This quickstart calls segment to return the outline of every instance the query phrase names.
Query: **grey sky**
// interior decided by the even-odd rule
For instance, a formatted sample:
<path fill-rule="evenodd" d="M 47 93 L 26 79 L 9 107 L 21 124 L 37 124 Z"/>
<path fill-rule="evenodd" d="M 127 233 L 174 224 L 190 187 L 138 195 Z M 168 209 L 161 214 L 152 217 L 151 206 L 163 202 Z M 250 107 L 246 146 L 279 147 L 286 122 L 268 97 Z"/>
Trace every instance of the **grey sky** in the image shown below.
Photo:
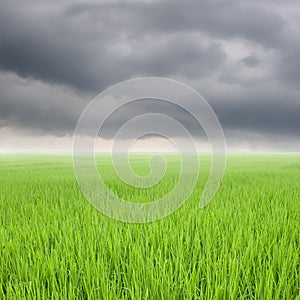
<path fill-rule="evenodd" d="M 32 138 L 33 148 L 38 147 L 38 138 L 49 139 L 49 144 L 55 138 L 69 140 L 81 112 L 89 101 L 105 88 L 120 81 L 140 76 L 162 76 L 176 79 L 188 84 L 202 94 L 213 107 L 223 126 L 229 146 L 238 149 L 245 147 L 250 149 L 299 150 L 300 142 L 300 1 L 267 0 L 257 1 L 217 0 L 159 1 L 64 1 L 52 0 L 34 1 L 0 0 L 0 148 L 22 147 L 24 137 Z M 111 133 L 134 112 L 147 112 L 153 108 L 145 102 L 114 114 L 115 118 L 109 122 L 103 137 L 109 138 Z M 195 130 L 187 115 L 175 108 L 168 111 Z"/>

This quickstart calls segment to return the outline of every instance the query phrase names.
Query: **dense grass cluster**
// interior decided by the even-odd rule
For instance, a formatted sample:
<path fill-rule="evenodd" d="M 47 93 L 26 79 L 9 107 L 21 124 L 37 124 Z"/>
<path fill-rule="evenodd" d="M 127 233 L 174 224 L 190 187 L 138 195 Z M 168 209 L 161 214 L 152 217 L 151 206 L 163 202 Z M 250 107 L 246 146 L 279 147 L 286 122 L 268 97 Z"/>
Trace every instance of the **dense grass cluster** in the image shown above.
<path fill-rule="evenodd" d="M 202 299 L 300 299 L 300 154 L 232 154 L 228 156 L 226 173 L 222 185 L 213 201 L 204 209 L 199 209 L 198 203 L 209 169 L 209 161 L 206 155 L 201 156 L 203 172 L 196 189 L 184 206 L 165 219 L 149 224 L 129 224 L 110 219 L 94 209 L 83 196 L 74 178 L 71 155 L 15 155 L 1 154 L 0 162 L 0 299 Z M 101 154 L 98 158 L 100 170 L 107 184 L 115 193 L 129 201 L 153 201 L 168 192 L 176 182 L 179 168 L 177 157 L 168 156 L 169 168 L 162 182 L 151 189 L 135 189 L 120 183 L 111 167 L 109 156 Z M 142 155 L 137 155 L 133 160 L 133 168 L 141 174 L 148 173 L 148 165 Z"/>

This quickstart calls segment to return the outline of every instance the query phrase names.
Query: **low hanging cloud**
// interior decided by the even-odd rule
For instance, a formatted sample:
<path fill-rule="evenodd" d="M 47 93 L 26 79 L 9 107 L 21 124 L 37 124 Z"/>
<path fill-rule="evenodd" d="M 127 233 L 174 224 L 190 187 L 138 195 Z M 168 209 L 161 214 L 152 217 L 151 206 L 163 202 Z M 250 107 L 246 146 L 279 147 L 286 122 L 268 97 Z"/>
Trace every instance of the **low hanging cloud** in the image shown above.
<path fill-rule="evenodd" d="M 300 26 L 300 4 L 296 1 L 239 1 L 235 0 L 223 1 L 169 1 L 49 1 L 0 1 L 0 128 L 12 128 L 26 131 L 28 135 L 41 136 L 51 135 L 60 137 L 72 135 L 78 118 L 86 104 L 102 90 L 117 82 L 139 76 L 161 76 L 177 79 L 191 85 L 205 97 L 218 115 L 228 140 L 234 144 L 243 143 L 254 145 L 258 142 L 255 137 L 260 136 L 259 146 L 264 148 L 264 140 L 277 139 L 276 149 L 291 149 L 291 143 L 299 138 L 300 118 L 300 43 L 298 37 Z M 109 139 L 114 131 L 134 113 L 152 111 L 145 101 L 115 115 L 103 132 L 103 137 Z M 191 122 L 188 115 L 176 108 L 167 110 L 201 137 L 202 131 Z"/>

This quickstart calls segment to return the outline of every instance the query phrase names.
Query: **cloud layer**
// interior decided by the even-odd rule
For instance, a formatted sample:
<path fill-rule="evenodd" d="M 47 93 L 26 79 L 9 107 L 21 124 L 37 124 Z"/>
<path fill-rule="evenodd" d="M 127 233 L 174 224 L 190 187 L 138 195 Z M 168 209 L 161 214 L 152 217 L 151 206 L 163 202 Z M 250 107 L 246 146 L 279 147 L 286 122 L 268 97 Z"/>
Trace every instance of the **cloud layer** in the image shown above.
<path fill-rule="evenodd" d="M 0 127 L 24 130 L 31 136 L 40 135 L 65 136 L 72 135 L 77 120 L 82 110 L 91 99 L 104 89 L 117 82 L 139 76 L 161 76 L 177 79 L 190 85 L 203 95 L 215 110 L 223 126 L 228 139 L 234 144 L 247 143 L 255 147 L 258 142 L 261 148 L 271 140 L 277 140 L 276 149 L 298 150 L 290 144 L 300 137 L 300 42 L 298 36 L 300 25 L 300 4 L 296 1 L 265 0 L 261 1 L 214 0 L 200 1 L 195 0 L 181 1 L 88 1 L 76 2 L 51 0 L 37 1 L 0 0 Z M 115 115 L 115 120 L 109 123 L 105 137 L 109 138 L 111 132 L 132 115 L 132 110 L 149 112 L 149 104 L 144 103 Z M 188 125 L 188 116 L 174 108 L 171 112 Z M 257 141 L 256 136 L 262 137 Z"/>

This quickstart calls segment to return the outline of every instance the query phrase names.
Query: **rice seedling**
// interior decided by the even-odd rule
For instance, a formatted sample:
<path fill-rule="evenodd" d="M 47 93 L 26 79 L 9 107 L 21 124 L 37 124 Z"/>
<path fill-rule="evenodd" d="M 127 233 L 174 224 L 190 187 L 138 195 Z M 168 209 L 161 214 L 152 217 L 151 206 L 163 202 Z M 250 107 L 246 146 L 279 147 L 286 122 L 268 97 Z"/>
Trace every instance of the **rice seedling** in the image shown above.
<path fill-rule="evenodd" d="M 149 224 L 129 224 L 108 218 L 97 210 L 85 199 L 74 178 L 71 155 L 0 154 L 0 298 L 9 299 L 300 299 L 300 237 L 299 232 L 300 210 L 300 154 L 228 154 L 227 167 L 223 182 L 215 198 L 206 208 L 200 210 L 198 202 L 209 171 L 209 156 L 200 154 L 202 174 L 193 193 L 182 207 L 169 217 Z M 97 157 L 99 169 L 107 185 L 113 192 L 129 201 L 153 201 L 171 190 L 178 177 L 179 164 L 178 157 L 168 154 L 169 167 L 163 180 L 151 189 L 136 189 L 122 183 L 117 177 L 111 165 L 110 155 L 102 154 Z M 147 154 L 135 154 L 132 158 L 132 168 L 141 175 L 149 173 Z"/>

